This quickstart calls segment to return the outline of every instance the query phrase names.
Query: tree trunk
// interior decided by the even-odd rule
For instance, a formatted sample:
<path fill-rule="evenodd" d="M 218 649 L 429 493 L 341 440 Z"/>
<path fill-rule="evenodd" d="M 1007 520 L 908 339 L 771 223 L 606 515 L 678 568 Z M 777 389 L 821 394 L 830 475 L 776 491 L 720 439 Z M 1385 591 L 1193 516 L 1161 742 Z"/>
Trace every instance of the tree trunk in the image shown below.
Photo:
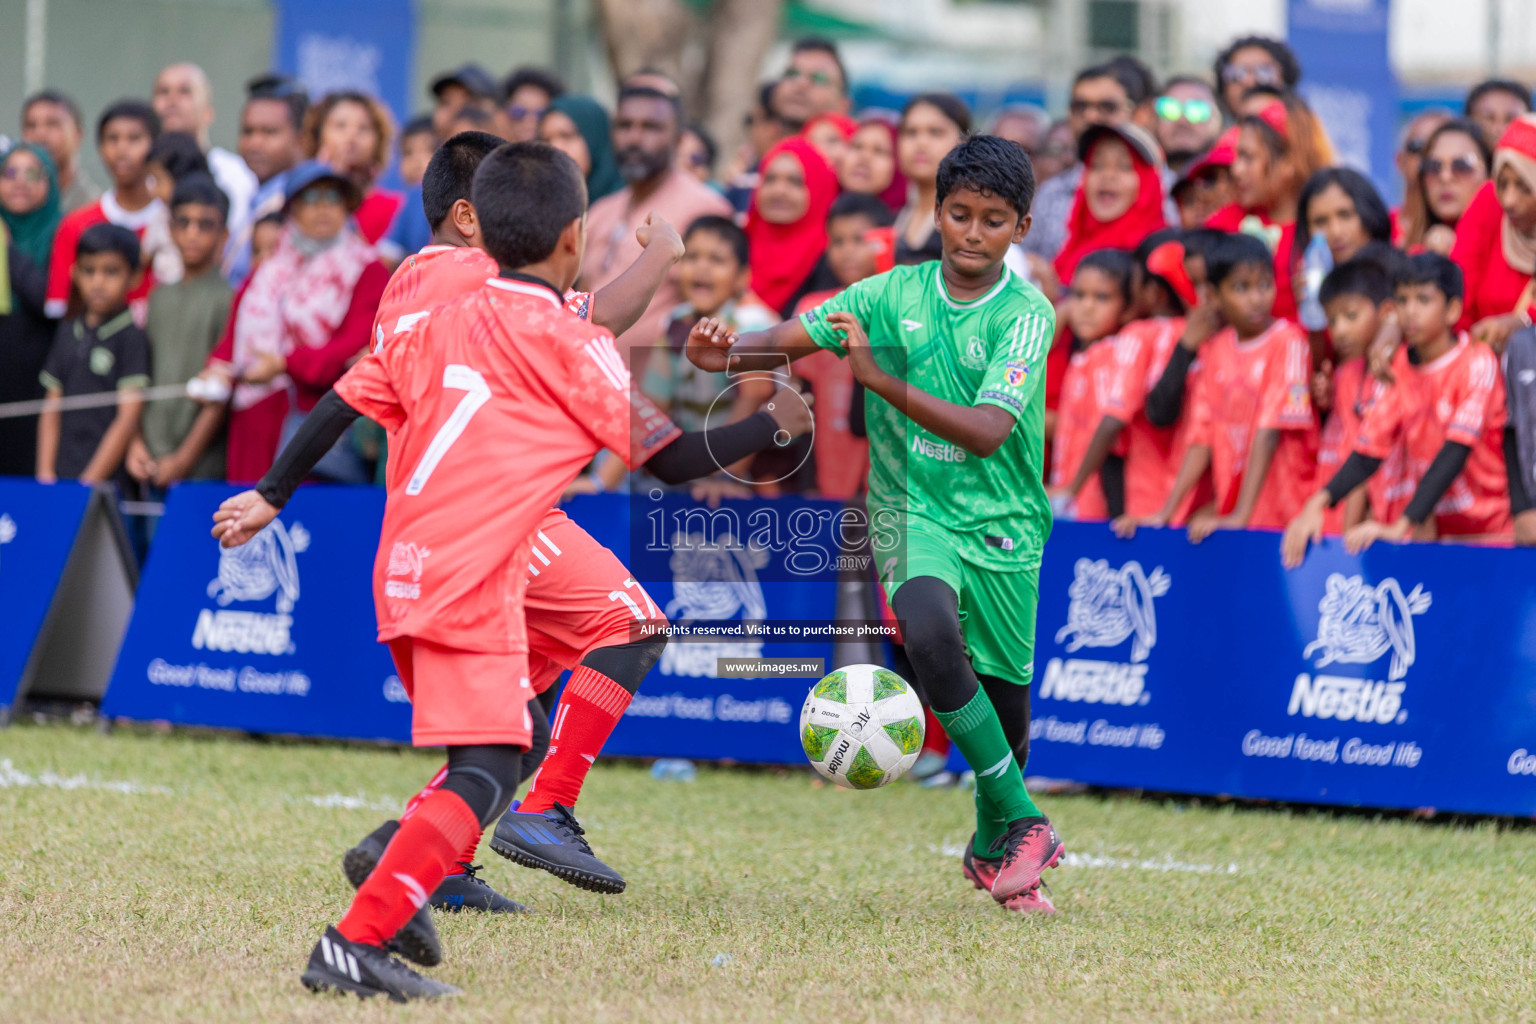
<path fill-rule="evenodd" d="M 612 70 L 618 80 L 644 67 L 655 67 L 675 77 L 681 84 L 684 49 L 694 29 L 695 18 L 682 0 L 598 0 L 596 5 Z"/>
<path fill-rule="evenodd" d="M 743 119 L 754 103 L 760 80 L 764 56 L 777 37 L 782 15 L 782 0 L 717 0 L 712 8 L 708 24 L 707 51 L 699 108 L 705 126 L 717 142 L 719 155 L 718 166 L 723 166 L 744 139 Z"/>

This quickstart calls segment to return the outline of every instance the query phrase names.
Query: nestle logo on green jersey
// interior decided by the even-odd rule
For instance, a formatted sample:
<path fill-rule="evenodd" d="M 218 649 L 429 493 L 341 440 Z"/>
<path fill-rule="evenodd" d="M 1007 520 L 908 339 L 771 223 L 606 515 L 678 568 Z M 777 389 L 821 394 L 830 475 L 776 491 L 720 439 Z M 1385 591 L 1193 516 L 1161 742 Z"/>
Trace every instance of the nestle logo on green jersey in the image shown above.
<path fill-rule="evenodd" d="M 966 461 L 966 452 L 958 446 L 942 442 L 932 441 L 920 435 L 913 436 L 912 452 L 941 461 L 959 463 Z"/>

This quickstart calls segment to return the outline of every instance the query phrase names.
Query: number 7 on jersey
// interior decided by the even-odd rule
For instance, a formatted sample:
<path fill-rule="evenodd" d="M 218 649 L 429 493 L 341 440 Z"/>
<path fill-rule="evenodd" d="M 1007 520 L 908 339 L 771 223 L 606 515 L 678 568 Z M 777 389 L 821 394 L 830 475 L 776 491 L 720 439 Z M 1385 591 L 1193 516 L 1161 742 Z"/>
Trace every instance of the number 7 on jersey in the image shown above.
<path fill-rule="evenodd" d="M 460 437 L 477 411 L 491 398 L 491 392 L 482 374 L 462 364 L 450 364 L 444 368 L 443 385 L 444 389 L 461 390 L 466 392 L 452 413 L 439 429 L 414 470 L 405 493 L 412 496 L 419 494 L 448 450 Z"/>

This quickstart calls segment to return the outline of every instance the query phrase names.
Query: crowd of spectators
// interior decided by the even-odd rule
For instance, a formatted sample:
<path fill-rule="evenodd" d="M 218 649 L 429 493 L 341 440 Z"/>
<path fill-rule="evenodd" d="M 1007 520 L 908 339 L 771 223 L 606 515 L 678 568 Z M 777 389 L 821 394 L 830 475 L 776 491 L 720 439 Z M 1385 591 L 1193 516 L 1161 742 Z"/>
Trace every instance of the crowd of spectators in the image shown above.
<path fill-rule="evenodd" d="M 235 153 L 208 144 L 216 113 L 206 74 L 189 62 L 165 67 L 142 98 L 115 101 L 88 123 L 67 93 L 46 89 L 25 100 L 18 141 L 0 157 L 0 403 L 108 394 L 116 401 L 0 417 L 0 473 L 115 483 L 126 496 L 154 500 L 182 479 L 257 480 L 305 414 L 373 340 L 375 312 L 393 266 L 433 241 L 420 189 L 427 162 L 441 142 L 465 130 L 547 143 L 571 155 L 585 175 L 591 202 L 582 290 L 606 287 L 639 259 L 652 222 L 676 226 L 684 254 L 620 341 L 637 384 L 689 429 L 710 415 L 749 416 L 774 385 L 700 372 L 681 352 L 691 325 L 706 316 L 752 330 L 811 308 L 837 290 L 896 265 L 940 259 L 934 181 L 945 154 L 978 129 L 1015 142 L 1029 154 L 1038 182 L 1031 227 L 1007 265 L 1058 305 L 1058 331 L 1046 375 L 1047 474 L 1058 517 L 1109 520 L 1124 534 L 1143 524 L 1186 526 L 1195 541 L 1220 528 L 1286 528 L 1287 561 L 1326 531 L 1359 548 L 1380 537 L 1536 543 L 1536 332 L 1536 123 L 1526 85 L 1494 78 L 1471 89 L 1462 110 L 1427 109 L 1403 126 L 1397 160 L 1404 200 L 1390 210 L 1368 177 L 1339 164 L 1324 126 L 1297 90 L 1305 71 L 1282 41 L 1246 36 L 1222 51 L 1211 73 L 1158 78 L 1130 55 L 1078 71 L 1062 118 L 1029 104 L 978 114 L 949 93 L 919 93 L 898 110 L 856 109 L 838 48 L 821 38 L 795 42 L 784 69 L 757 89 L 738 150 L 723 154 L 704 126 L 687 121 L 678 84 L 653 68 L 625 77 L 614 101 L 572 93 L 546 70 L 520 67 L 501 80 L 472 63 L 434 78 L 429 109 L 400 128 L 376 98 L 352 91 L 312 97 L 293 78 L 269 73 L 247 83 Z M 854 500 L 864 487 L 863 398 L 845 364 L 824 352 L 794 366 L 818 418 L 814 440 L 731 467 L 693 488 L 702 499 L 799 493 Z M 319 475 L 345 483 L 375 480 L 387 455 L 379 432 L 358 428 L 327 457 Z M 599 459 L 574 492 L 625 487 L 623 466 Z M 80 161 L 92 129 L 106 182 L 93 182 Z M 404 192 L 380 184 L 393 164 Z"/>

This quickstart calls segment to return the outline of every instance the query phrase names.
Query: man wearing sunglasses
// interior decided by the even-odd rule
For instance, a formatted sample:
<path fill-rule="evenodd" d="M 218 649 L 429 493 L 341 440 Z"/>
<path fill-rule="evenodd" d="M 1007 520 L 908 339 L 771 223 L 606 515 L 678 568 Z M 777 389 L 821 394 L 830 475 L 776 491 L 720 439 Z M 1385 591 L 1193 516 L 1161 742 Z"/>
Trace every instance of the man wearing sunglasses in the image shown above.
<path fill-rule="evenodd" d="M 810 37 L 796 41 L 792 49 L 789 63 L 774 94 L 775 111 L 791 134 L 798 133 L 809 120 L 824 113 L 848 113 L 851 104 L 846 74 L 835 44 L 825 39 Z"/>
<path fill-rule="evenodd" d="M 1210 148 L 1222 132 L 1224 125 L 1213 89 L 1202 79 L 1192 76 L 1178 76 L 1168 80 L 1154 104 L 1156 119 L 1156 137 L 1165 154 L 1171 179 L 1176 179 L 1196 157 Z"/>

